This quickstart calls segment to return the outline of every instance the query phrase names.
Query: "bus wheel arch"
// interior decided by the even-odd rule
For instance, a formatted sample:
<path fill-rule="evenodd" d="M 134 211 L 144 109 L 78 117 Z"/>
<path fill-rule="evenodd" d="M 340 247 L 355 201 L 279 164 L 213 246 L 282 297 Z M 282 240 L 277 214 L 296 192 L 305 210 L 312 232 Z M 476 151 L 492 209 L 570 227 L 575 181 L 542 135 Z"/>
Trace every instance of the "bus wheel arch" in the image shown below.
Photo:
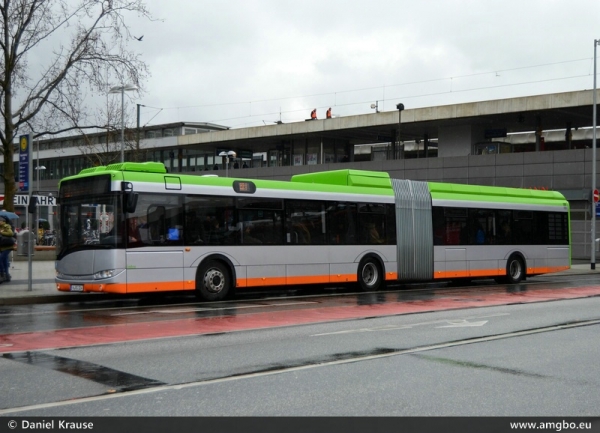
<path fill-rule="evenodd" d="M 359 286 L 362 291 L 376 291 L 382 289 L 385 283 L 385 274 L 383 262 L 377 254 L 367 254 L 360 260 L 357 271 L 357 277 Z"/>
<path fill-rule="evenodd" d="M 234 267 L 230 260 L 223 256 L 219 255 L 211 255 L 203 260 L 197 268 L 196 277 L 196 292 L 198 296 L 207 301 L 217 301 L 222 300 L 233 294 L 235 286 L 236 277 Z"/>
<path fill-rule="evenodd" d="M 525 280 L 527 267 L 526 266 L 526 261 L 524 257 L 521 253 L 512 253 L 509 257 L 506 263 L 506 275 L 505 280 L 510 284 L 517 284 L 524 280 Z"/>

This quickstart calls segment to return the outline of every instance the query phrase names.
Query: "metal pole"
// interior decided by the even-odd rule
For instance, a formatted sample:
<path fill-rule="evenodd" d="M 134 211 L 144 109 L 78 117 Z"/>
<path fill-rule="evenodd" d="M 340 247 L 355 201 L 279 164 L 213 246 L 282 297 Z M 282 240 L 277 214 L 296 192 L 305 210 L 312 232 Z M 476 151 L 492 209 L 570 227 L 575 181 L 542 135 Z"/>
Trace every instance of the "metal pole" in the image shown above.
<path fill-rule="evenodd" d="M 395 150 L 394 159 L 398 159 L 396 153 L 400 152 L 400 159 L 404 159 L 404 149 L 402 145 L 401 144 L 401 112 L 405 109 L 404 104 L 400 103 L 396 105 L 396 107 L 399 112 L 398 125 L 398 131 L 397 138 L 398 148 Z"/>
<path fill-rule="evenodd" d="M 123 84 L 120 86 L 116 86 L 111 88 L 108 93 L 111 94 L 121 93 L 121 151 L 120 149 L 121 157 L 121 162 L 124 162 L 124 149 L 125 145 L 124 132 L 125 127 L 124 120 L 124 92 L 131 90 L 138 90 L 138 88 L 132 85 L 127 85 Z"/>
<path fill-rule="evenodd" d="M 597 97 L 596 74 L 597 74 L 596 67 L 596 47 L 598 44 L 599 40 L 595 39 L 594 42 L 594 56 L 593 89 L 593 129 L 592 152 L 592 194 L 596 189 L 596 130 L 597 116 L 596 112 L 597 108 Z M 591 269 L 595 271 L 595 259 L 596 261 L 595 253 L 596 241 L 595 243 L 596 235 L 596 204 L 592 198 L 591 232 Z"/>
<path fill-rule="evenodd" d="M 124 95 L 125 87 L 124 84 L 121 88 L 122 101 L 121 112 L 121 161 L 123 164 L 124 160 Z"/>
<path fill-rule="evenodd" d="M 32 156 L 33 134 L 30 135 L 31 139 L 28 144 L 28 153 L 29 167 L 27 177 L 28 175 L 28 204 L 27 213 L 29 216 L 29 220 L 34 219 L 34 221 L 30 223 L 28 237 L 27 255 L 28 257 L 28 291 L 33 291 L 32 284 L 33 284 L 32 277 L 32 267 L 33 243 L 35 239 L 34 233 L 37 233 L 35 217 L 35 213 L 30 213 L 29 211 L 34 199 L 32 193 L 33 189 L 32 160 Z"/>
<path fill-rule="evenodd" d="M 40 178 L 39 173 L 40 169 L 39 156 L 40 138 L 38 138 L 37 143 L 37 161 L 36 168 L 37 174 L 36 172 L 37 182 L 37 192 L 39 196 L 39 190 Z"/>
<path fill-rule="evenodd" d="M 399 110 L 399 114 L 398 131 L 398 145 L 397 152 L 399 152 L 400 159 L 404 159 L 404 153 L 402 144 L 401 139 L 401 116 L 402 110 Z"/>
<path fill-rule="evenodd" d="M 140 110 L 141 104 L 136 104 L 137 106 L 137 120 L 136 141 L 136 151 L 137 157 L 136 161 L 140 161 L 140 157 L 139 153 L 140 147 Z"/>

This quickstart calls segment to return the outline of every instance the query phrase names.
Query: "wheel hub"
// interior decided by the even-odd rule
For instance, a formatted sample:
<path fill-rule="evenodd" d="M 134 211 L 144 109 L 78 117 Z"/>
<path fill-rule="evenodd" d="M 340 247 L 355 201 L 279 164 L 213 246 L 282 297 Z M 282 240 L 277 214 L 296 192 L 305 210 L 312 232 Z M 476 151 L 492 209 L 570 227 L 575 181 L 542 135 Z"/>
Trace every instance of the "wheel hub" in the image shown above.
<path fill-rule="evenodd" d="M 378 278 L 378 271 L 376 267 L 372 264 L 370 263 L 366 265 L 365 265 L 362 272 L 362 276 L 363 280 L 366 285 L 371 286 L 375 284 L 377 282 Z"/>
<path fill-rule="evenodd" d="M 209 269 L 206 273 L 204 277 L 204 285 L 207 290 L 212 293 L 219 293 L 224 287 L 225 279 L 223 274 L 217 269 Z"/>

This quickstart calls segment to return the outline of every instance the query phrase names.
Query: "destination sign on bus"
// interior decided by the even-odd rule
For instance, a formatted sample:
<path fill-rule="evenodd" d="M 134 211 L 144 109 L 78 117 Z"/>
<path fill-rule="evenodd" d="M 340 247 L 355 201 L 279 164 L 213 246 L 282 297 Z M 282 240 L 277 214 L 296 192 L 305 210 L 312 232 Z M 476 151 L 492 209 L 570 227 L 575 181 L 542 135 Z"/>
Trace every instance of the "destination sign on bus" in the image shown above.
<path fill-rule="evenodd" d="M 78 197 L 84 197 L 92 195 L 98 195 L 110 193 L 110 175 L 103 175 L 98 176 L 69 180 L 61 182 L 59 194 L 59 199 Z"/>

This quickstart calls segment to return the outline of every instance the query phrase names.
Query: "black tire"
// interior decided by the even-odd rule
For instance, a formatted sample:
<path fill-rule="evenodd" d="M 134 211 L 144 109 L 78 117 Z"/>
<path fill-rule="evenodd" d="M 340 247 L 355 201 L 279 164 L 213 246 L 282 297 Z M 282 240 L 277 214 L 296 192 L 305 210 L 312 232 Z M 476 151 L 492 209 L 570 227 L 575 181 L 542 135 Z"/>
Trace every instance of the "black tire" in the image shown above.
<path fill-rule="evenodd" d="M 511 256 L 507 262 L 506 271 L 506 281 L 510 284 L 517 284 L 525 279 L 526 271 L 523 261 L 520 257 L 516 256 Z"/>
<path fill-rule="evenodd" d="M 358 280 L 359 286 L 362 291 L 376 291 L 382 289 L 384 282 L 384 275 L 380 263 L 376 258 L 370 256 L 365 258 L 359 263 L 358 272 Z"/>
<path fill-rule="evenodd" d="M 217 301 L 225 299 L 229 295 L 232 285 L 232 279 L 228 267 L 222 262 L 215 260 L 210 260 L 203 263 L 199 269 L 196 280 L 196 291 L 198 296 L 207 301 Z"/>

